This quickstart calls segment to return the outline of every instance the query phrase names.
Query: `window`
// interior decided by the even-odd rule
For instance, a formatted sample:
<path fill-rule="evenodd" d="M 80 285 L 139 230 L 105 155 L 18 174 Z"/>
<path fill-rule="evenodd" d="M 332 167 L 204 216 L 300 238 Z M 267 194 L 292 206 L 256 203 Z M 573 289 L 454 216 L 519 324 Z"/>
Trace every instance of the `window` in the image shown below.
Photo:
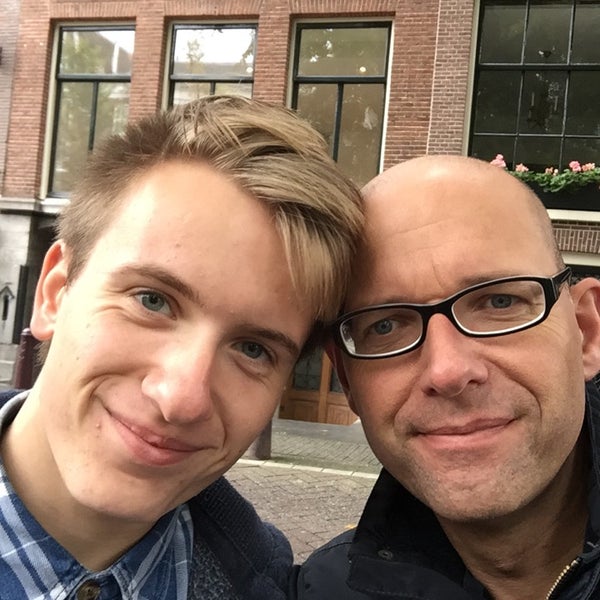
<path fill-rule="evenodd" d="M 524 162 L 530 169 L 541 170 L 549 166 L 564 168 L 570 161 L 597 162 L 600 152 L 600 49 L 597 38 L 600 27 L 600 2 L 585 0 L 522 1 L 510 0 L 482 0 L 482 7 L 474 95 L 470 154 L 489 161 L 500 152 L 511 166 Z"/>
<path fill-rule="evenodd" d="M 331 154 L 345 172 L 361 186 L 378 173 L 380 161 L 390 34 L 390 26 L 386 23 L 342 23 L 338 24 L 298 24 L 293 71 L 293 89 L 292 106 L 302 116 L 311 122 L 328 142 Z"/>
<path fill-rule="evenodd" d="M 256 33 L 256 27 L 247 25 L 208 26 L 200 25 L 186 25 L 173 26 L 173 42 L 171 48 L 169 105 L 178 105 L 206 95 L 221 94 L 233 94 L 252 97 Z"/>
<path fill-rule="evenodd" d="M 88 155 L 98 140 L 109 134 L 121 132 L 127 123 L 132 58 L 134 41 L 134 30 L 130 27 L 60 27 L 59 32 L 56 102 L 49 182 L 49 194 L 53 196 L 66 196 L 71 191 Z"/>

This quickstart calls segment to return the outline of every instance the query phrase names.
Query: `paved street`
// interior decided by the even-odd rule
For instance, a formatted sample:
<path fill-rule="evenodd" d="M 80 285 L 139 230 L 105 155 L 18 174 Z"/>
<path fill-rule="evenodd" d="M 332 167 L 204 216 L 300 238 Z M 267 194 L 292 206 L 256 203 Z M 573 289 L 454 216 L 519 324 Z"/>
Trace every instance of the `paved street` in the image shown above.
<path fill-rule="evenodd" d="M 228 477 L 241 493 L 253 503 L 260 515 L 280 528 L 290 539 L 297 562 L 302 561 L 315 549 L 339 533 L 355 526 L 381 466 L 368 447 L 360 424 L 348 426 L 321 424 L 275 419 L 273 423 L 271 459 L 264 461 L 242 459 L 230 470 Z"/>
<path fill-rule="evenodd" d="M 287 536 L 293 548 L 296 562 L 302 561 L 315 549 L 339 533 L 355 525 L 377 476 L 372 473 L 355 473 L 333 469 L 303 466 L 269 461 L 262 464 L 252 460 L 242 459 L 228 472 L 228 478 L 243 495 L 253 503 L 261 517 L 279 527 Z"/>

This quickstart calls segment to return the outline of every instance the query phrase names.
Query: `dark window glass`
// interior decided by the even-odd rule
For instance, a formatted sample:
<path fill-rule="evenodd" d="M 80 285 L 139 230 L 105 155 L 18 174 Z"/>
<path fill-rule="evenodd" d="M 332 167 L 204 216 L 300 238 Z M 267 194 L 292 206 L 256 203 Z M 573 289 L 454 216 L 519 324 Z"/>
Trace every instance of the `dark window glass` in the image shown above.
<path fill-rule="evenodd" d="M 88 28 L 64 27 L 59 29 L 59 53 L 56 78 L 57 82 L 56 106 L 48 194 L 55 196 L 66 196 L 71 192 L 88 154 L 99 140 L 110 134 L 122 132 L 127 122 L 129 102 L 131 66 L 135 31 L 131 28 Z"/>
<path fill-rule="evenodd" d="M 231 94 L 251 97 L 252 93 L 256 34 L 256 27 L 247 25 L 233 25 L 211 26 L 182 24 L 173 26 L 173 41 L 171 51 L 170 80 L 170 104 L 175 105 L 185 103 L 203 96 L 217 94 Z"/>
<path fill-rule="evenodd" d="M 471 126 L 470 154 L 489 161 L 499 154 L 503 154 L 510 168 L 521 162 L 531 169 L 551 167 L 564 169 L 572 159 L 581 162 L 596 162 L 600 131 L 600 49 L 598 33 L 600 29 L 600 2 L 583 0 L 482 0 Z"/>
<path fill-rule="evenodd" d="M 575 18 L 572 47 L 572 55 L 571 59 L 573 63 L 600 63 L 600 46 L 599 42 L 600 22 L 600 2 L 577 2 L 575 10 Z"/>
<path fill-rule="evenodd" d="M 542 171 L 549 166 L 555 166 L 560 164 L 561 137 L 521 136 L 517 139 L 516 156 L 528 156 L 526 163 L 530 170 Z"/>
<path fill-rule="evenodd" d="M 481 40 L 479 58 L 481 63 L 520 63 L 522 54 L 524 30 L 525 26 L 526 8 L 523 2 L 498 2 L 494 3 L 487 3 L 482 6 Z"/>
<path fill-rule="evenodd" d="M 331 155 L 338 163 L 343 171 L 361 186 L 378 173 L 381 153 L 383 117 L 387 79 L 387 65 L 389 50 L 390 26 L 384 23 L 367 24 L 342 24 L 330 25 L 306 24 L 298 25 L 294 58 L 294 78 L 292 106 L 324 136 L 329 146 Z"/>
<path fill-rule="evenodd" d="M 518 104 L 521 82 L 520 74 L 510 71 L 484 71 L 480 73 L 475 100 L 475 128 L 477 132 L 515 132 L 517 128 L 518 113 L 514 109 Z"/>
<path fill-rule="evenodd" d="M 545 71 L 535 72 L 529 71 L 524 74 L 523 91 L 523 98 L 521 106 L 519 129 L 520 133 L 527 133 L 536 134 L 540 133 L 551 134 L 561 134 L 563 127 L 564 102 L 566 87 L 566 80 L 567 74 L 563 72 Z"/>
<path fill-rule="evenodd" d="M 565 140 L 564 149 L 564 153 L 568 164 L 570 157 L 575 157 L 581 164 L 590 163 L 598 164 L 598 158 L 600 155 L 600 139 L 596 138 L 569 138 Z"/>
<path fill-rule="evenodd" d="M 524 61 L 528 63 L 566 63 L 568 57 L 570 22 L 572 7 L 572 0 L 550 2 L 544 1 L 530 2 L 528 24 L 526 34 L 525 54 Z"/>
<path fill-rule="evenodd" d="M 501 154 L 505 157 L 513 156 L 514 152 L 515 136 L 483 135 L 478 135 L 473 137 L 472 141 L 470 154 L 475 157 L 486 161 L 494 158 L 497 154 Z"/>
<path fill-rule="evenodd" d="M 580 135 L 600 135 L 600 71 L 584 71 L 576 72 L 571 75 L 568 97 L 569 113 L 566 125 L 566 133 Z"/>

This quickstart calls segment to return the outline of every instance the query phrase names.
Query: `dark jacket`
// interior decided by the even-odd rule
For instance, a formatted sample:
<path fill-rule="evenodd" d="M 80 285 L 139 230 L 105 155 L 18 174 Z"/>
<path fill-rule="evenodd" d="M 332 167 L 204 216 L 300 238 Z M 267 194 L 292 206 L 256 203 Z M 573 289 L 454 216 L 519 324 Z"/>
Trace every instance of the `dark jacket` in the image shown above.
<path fill-rule="evenodd" d="M 279 530 L 260 519 L 253 508 L 223 477 L 188 502 L 194 526 L 194 546 L 188 600 L 282 600 L 286 598 L 293 557 L 289 542 Z M 0 407 L 17 392 L 0 392 Z"/>
<path fill-rule="evenodd" d="M 357 528 L 336 538 L 310 556 L 298 572 L 297 591 L 299 600 L 354 600 L 377 599 L 432 600 L 481 600 L 491 598 L 483 586 L 471 575 L 445 535 L 432 511 L 413 496 L 388 473 L 383 470 L 369 498 Z M 593 465 L 590 476 L 589 510 L 590 514 L 584 550 L 575 564 L 562 579 L 550 597 L 557 600 L 571 600 L 600 599 L 600 498 L 598 484 L 600 477 L 600 394 L 592 383 L 587 388 L 586 429 L 591 441 Z"/>

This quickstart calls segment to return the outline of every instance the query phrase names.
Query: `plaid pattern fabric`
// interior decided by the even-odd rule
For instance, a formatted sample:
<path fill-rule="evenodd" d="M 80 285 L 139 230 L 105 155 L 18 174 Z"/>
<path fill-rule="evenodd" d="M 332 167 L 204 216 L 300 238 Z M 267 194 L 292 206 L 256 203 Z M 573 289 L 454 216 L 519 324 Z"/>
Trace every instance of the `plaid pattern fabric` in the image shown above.
<path fill-rule="evenodd" d="M 91 572 L 80 564 L 48 534 L 28 511 L 10 484 L 3 464 L 0 460 L 0 599 L 5 600 L 69 600 L 83 597 L 98 600 L 126 599 L 131 600 L 183 600 L 187 598 L 189 573 L 192 550 L 193 526 L 188 506 L 181 506 L 161 518 L 151 530 L 131 549 L 108 569 L 100 572 Z M 0 409 L 0 431 L 14 417 L 26 396 L 25 392 L 14 397 Z"/>

